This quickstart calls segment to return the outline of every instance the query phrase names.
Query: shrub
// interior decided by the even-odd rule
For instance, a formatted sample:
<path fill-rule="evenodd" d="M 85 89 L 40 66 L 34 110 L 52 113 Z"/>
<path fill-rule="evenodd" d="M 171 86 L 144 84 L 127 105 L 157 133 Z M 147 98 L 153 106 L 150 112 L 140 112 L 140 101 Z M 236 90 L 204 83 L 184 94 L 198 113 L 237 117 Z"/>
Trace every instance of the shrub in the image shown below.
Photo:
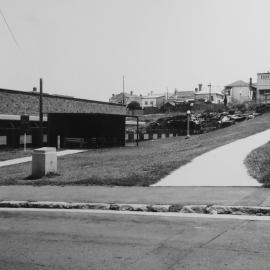
<path fill-rule="evenodd" d="M 259 104 L 258 106 L 257 104 L 256 111 L 258 113 L 265 113 L 270 111 L 270 104 Z"/>
<path fill-rule="evenodd" d="M 127 106 L 128 109 L 133 110 L 138 110 L 142 109 L 139 103 L 140 102 L 135 101 L 131 101 L 133 102 L 130 102 Z"/>
<path fill-rule="evenodd" d="M 266 187 L 270 187 L 270 142 L 268 142 L 268 143 L 254 150 L 246 157 L 245 162 L 244 162 L 247 167 L 249 174 L 254 178 L 260 183 L 261 183 Z"/>

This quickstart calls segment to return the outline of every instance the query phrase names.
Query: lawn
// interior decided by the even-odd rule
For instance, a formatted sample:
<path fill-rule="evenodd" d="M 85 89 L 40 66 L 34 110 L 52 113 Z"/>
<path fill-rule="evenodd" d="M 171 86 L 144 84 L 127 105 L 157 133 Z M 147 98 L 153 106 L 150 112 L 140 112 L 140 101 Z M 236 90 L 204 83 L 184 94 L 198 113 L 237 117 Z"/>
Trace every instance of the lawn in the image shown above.
<path fill-rule="evenodd" d="M 0 152 L 0 161 L 4 161 L 6 160 L 18 158 L 25 157 L 31 155 L 33 149 L 27 148 L 25 152 L 24 149 L 20 148 L 18 149 L 1 149 Z"/>
<path fill-rule="evenodd" d="M 249 173 L 252 177 L 256 179 L 266 187 L 270 187 L 270 142 L 268 142 L 268 143 L 254 150 L 246 157 L 245 162 L 244 162 L 247 167 Z"/>
<path fill-rule="evenodd" d="M 194 158 L 212 149 L 270 128 L 270 114 L 268 113 L 254 119 L 240 123 L 230 127 L 203 134 L 193 136 L 187 140 L 183 137 L 178 137 L 162 139 L 154 141 L 148 141 L 140 143 L 139 147 L 124 147 L 118 148 L 90 150 L 85 152 L 69 156 L 62 157 L 58 159 L 58 175 L 51 177 L 46 177 L 36 180 L 26 180 L 31 172 L 31 163 L 23 164 L 0 168 L 0 184 L 4 185 L 9 184 L 21 184 L 44 185 L 48 184 L 55 185 L 83 185 L 109 185 L 132 186 L 148 186 L 155 183 L 163 177 L 167 175 L 172 171 L 189 162 Z"/>

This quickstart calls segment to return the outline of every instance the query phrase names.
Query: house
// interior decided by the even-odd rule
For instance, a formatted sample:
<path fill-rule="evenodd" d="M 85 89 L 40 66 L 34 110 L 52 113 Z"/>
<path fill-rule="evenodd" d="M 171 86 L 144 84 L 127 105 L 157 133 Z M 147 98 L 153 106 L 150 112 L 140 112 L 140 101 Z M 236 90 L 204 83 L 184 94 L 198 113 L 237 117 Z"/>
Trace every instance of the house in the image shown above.
<path fill-rule="evenodd" d="M 168 99 L 168 101 L 185 102 L 189 102 L 194 101 L 195 97 L 195 95 L 194 91 L 181 91 L 175 90 L 174 94 L 169 96 Z"/>
<path fill-rule="evenodd" d="M 226 85 L 223 91 L 224 95 L 228 96 L 227 97 L 227 102 L 230 103 L 241 103 L 253 100 L 254 98 L 255 100 L 254 93 L 256 90 L 256 86 L 253 84 L 251 78 L 249 83 L 248 83 L 241 80 L 236 81 L 230 84 Z"/>
<path fill-rule="evenodd" d="M 140 95 L 136 95 L 132 92 L 134 91 L 130 91 L 130 93 L 126 93 L 124 92 L 117 94 L 112 94 L 112 96 L 109 100 L 110 103 L 121 104 L 127 105 L 133 101 L 137 101 L 141 106 L 142 104 L 141 105 L 142 96 Z"/>
<path fill-rule="evenodd" d="M 222 93 L 214 92 L 208 93 L 210 92 L 201 91 L 203 92 L 196 92 L 195 95 L 195 100 L 198 101 L 202 101 L 206 102 L 209 101 L 209 98 L 211 94 L 211 103 L 217 104 L 222 103 L 223 103 L 224 99 L 224 95 Z"/>
<path fill-rule="evenodd" d="M 154 94 L 154 93 L 152 90 L 148 95 L 144 96 L 141 97 L 141 104 L 142 108 L 150 107 L 154 107 L 159 108 L 164 104 L 165 100 L 165 95 L 163 94 Z"/>
<path fill-rule="evenodd" d="M 268 72 L 266 73 L 258 73 L 257 76 L 257 85 L 256 94 L 256 98 L 258 102 L 266 103 L 270 103 L 270 73 Z"/>

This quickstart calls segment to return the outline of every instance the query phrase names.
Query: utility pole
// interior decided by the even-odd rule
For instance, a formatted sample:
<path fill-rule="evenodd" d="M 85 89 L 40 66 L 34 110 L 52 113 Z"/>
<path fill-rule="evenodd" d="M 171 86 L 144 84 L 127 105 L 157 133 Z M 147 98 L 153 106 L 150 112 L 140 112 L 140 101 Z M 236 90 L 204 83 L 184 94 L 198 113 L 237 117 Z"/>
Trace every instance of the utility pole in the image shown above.
<path fill-rule="evenodd" d="M 123 95 L 122 104 L 125 105 L 125 77 L 123 74 Z"/>
<path fill-rule="evenodd" d="M 41 77 L 40 79 L 40 87 L 39 104 L 39 113 L 40 129 L 40 142 L 42 148 L 43 145 L 43 83 Z"/>

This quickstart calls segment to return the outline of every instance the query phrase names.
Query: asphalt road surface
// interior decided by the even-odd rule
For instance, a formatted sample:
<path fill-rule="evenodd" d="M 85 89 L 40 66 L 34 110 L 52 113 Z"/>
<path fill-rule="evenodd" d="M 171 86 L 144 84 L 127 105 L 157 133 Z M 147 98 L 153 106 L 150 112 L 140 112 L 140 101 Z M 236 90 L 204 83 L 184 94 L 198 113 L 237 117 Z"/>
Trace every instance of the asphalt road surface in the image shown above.
<path fill-rule="evenodd" d="M 74 212 L 12 211 L 0 211 L 0 270 L 25 269 L 29 270 L 36 269 L 95 269 L 99 270 L 106 269 L 126 270 L 131 269 L 146 270 L 173 269 L 203 269 L 207 270 L 230 269 L 270 269 L 269 253 L 270 249 L 270 221 L 257 221 L 226 219 L 191 218 L 175 217 L 129 215 L 103 214 Z"/>

